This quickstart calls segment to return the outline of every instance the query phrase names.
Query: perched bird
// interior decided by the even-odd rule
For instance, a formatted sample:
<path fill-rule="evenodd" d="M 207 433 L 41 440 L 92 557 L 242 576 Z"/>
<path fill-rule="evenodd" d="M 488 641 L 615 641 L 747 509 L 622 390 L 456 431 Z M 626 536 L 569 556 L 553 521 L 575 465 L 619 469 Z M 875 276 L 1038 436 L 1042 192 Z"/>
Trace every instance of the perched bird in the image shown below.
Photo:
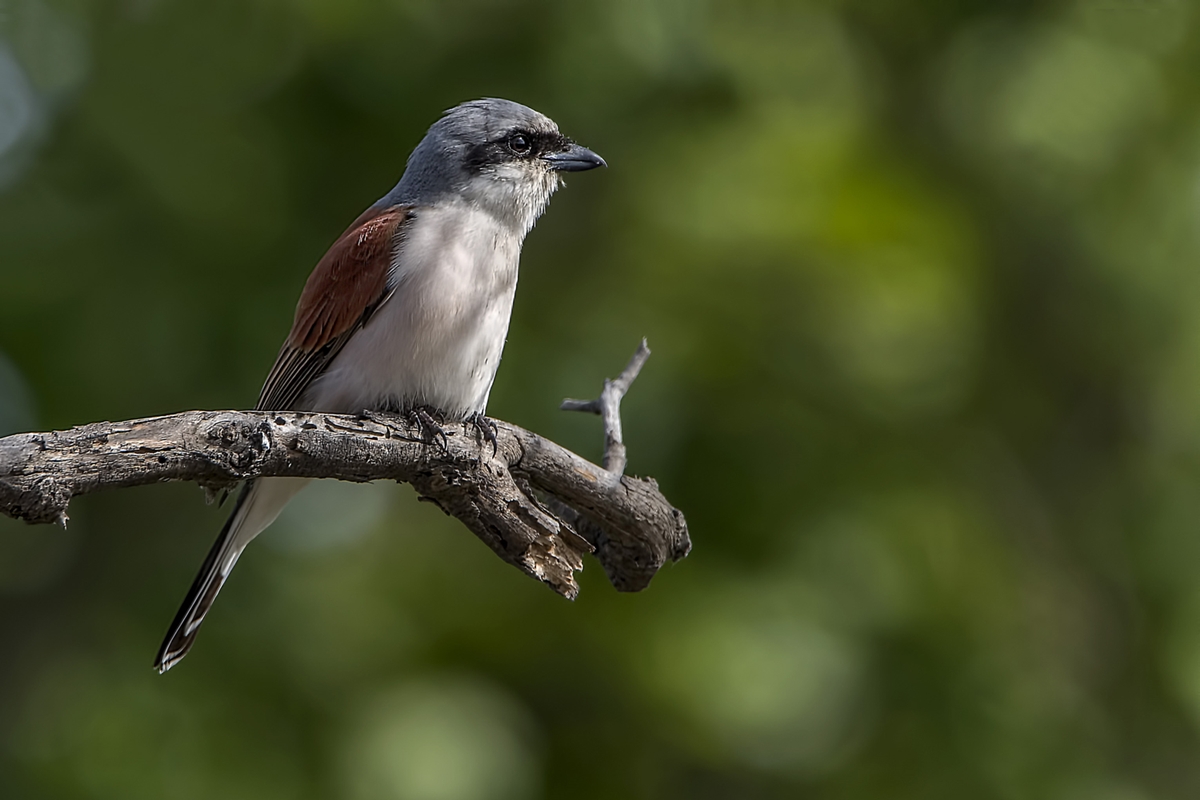
<path fill-rule="evenodd" d="M 486 433 L 485 411 L 509 326 L 522 243 L 561 182 L 561 173 L 605 167 L 604 159 L 562 135 L 554 121 L 528 107 L 499 98 L 466 102 L 445 112 L 413 151 L 398 184 L 350 225 L 315 267 L 301 294 L 292 328 L 262 389 L 256 409 L 357 413 L 366 409 L 415 412 L 428 422 L 433 414 L 447 421 L 473 421 Z M 187 655 L 205 616 L 246 545 L 274 521 L 288 501 L 309 482 L 301 478 L 265 478 L 248 481 L 168 631 L 154 664 L 161 674 Z"/>

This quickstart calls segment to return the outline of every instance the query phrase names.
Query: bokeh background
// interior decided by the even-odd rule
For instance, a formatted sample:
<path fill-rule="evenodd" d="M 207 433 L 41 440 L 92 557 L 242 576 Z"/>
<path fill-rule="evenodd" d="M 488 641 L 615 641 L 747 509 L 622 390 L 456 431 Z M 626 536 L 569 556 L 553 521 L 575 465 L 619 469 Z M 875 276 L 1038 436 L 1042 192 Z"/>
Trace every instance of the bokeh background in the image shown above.
<path fill-rule="evenodd" d="M 592 396 L 646 335 L 655 354 L 624 405 L 632 472 L 654 475 L 690 521 L 695 551 L 638 595 L 618 595 L 591 561 L 572 604 L 503 564 L 459 525 L 397 485 L 322 484 L 308 490 L 244 557 L 188 660 L 163 678 L 149 668 L 160 639 L 224 516 L 191 484 L 148 487 L 77 499 L 68 531 L 0 520 L 0 798 L 468 800 L 531 798 L 953 798 L 1131 800 L 1200 797 L 1200 7 L 1183 0 L 975 3 L 860 0 L 205 0 L 0 0 L 0 432 L 57 428 L 90 421 L 253 405 L 309 270 L 343 227 L 398 180 L 408 152 L 442 109 L 473 96 L 508 96 L 546 112 L 612 167 L 572 178 L 527 242 L 512 329 L 489 411 L 598 458 L 598 421 L 555 410 L 562 396 Z"/>

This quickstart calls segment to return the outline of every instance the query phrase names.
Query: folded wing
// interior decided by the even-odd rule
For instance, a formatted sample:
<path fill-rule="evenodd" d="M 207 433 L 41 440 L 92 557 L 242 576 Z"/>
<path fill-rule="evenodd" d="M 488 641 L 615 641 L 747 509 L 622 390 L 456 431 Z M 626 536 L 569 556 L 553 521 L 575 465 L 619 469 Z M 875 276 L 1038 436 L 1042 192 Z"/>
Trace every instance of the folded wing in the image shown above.
<path fill-rule="evenodd" d="M 297 306 L 293 327 L 264 385 L 256 407 L 261 410 L 285 410 L 293 408 L 313 380 L 320 375 L 350 338 L 389 297 L 388 277 L 396 247 L 408 222 L 415 216 L 410 206 L 397 206 L 383 209 L 369 209 L 337 240 L 310 275 Z"/>

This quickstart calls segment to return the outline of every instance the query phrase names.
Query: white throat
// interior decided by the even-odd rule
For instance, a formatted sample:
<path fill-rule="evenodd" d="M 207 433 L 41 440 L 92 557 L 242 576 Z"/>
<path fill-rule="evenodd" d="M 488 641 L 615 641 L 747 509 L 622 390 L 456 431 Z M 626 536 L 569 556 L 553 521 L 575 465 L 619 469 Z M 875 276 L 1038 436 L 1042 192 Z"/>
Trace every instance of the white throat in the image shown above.
<path fill-rule="evenodd" d="M 492 214 L 502 223 L 512 226 L 522 238 L 530 231 L 547 206 L 553 193 L 562 185 L 558 173 L 521 163 L 507 163 L 486 170 L 472 177 L 463 188 L 461 196 L 464 201 Z"/>

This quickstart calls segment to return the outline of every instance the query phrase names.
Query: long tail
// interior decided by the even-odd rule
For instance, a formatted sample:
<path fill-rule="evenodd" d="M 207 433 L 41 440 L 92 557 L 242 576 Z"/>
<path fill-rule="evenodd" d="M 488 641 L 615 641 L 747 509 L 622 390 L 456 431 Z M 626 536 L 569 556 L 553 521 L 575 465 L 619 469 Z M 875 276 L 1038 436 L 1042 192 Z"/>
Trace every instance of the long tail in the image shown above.
<path fill-rule="evenodd" d="M 199 628 L 243 550 L 250 541 L 273 522 L 289 500 L 308 483 L 308 479 L 286 478 L 270 478 L 247 482 L 238 497 L 231 514 L 205 560 L 174 619 L 155 659 L 154 666 L 161 675 L 185 657 L 193 644 Z"/>

